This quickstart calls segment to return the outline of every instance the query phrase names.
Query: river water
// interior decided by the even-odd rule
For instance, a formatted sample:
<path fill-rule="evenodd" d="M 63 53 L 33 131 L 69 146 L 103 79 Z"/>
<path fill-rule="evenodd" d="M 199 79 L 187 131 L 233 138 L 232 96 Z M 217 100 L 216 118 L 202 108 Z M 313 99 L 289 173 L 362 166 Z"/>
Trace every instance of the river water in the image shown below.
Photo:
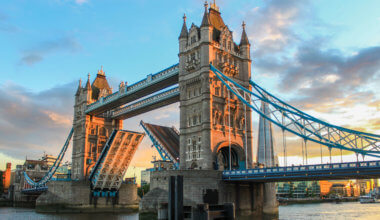
<path fill-rule="evenodd" d="M 332 203 L 310 204 L 280 206 L 279 211 L 279 219 L 286 219 L 293 220 L 302 219 L 311 220 L 315 219 L 328 220 L 332 219 L 335 220 L 352 220 L 350 219 L 380 220 L 380 203 L 372 204 L 361 204 L 357 202 L 351 202 L 338 204 Z M 51 219 L 56 220 L 77 220 L 81 219 L 88 220 L 106 220 L 110 219 L 125 220 L 138 220 L 138 214 L 63 214 L 45 214 L 35 213 L 33 209 L 0 207 L 0 220 L 36 219 L 41 220 Z"/>

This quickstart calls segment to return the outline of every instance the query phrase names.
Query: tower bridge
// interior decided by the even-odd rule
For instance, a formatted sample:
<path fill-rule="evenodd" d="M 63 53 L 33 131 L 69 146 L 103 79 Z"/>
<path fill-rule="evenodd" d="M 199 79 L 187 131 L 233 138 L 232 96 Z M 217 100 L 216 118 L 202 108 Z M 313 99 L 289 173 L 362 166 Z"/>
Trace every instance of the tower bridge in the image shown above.
<path fill-rule="evenodd" d="M 75 97 L 73 128 L 52 170 L 40 181 L 33 180 L 24 174 L 29 185 L 25 192 L 38 191 L 45 191 L 37 201 L 37 205 L 44 206 L 54 203 L 64 204 L 69 207 L 84 207 L 100 201 L 102 197 L 114 197 L 114 203 L 124 206 L 136 204 L 137 200 L 136 189 L 122 181 L 130 162 L 145 134 L 124 129 L 122 120 L 178 102 L 180 110 L 179 129 L 156 125 L 141 121 L 141 125 L 163 160 L 173 162 L 173 170 L 153 172 L 151 176 L 151 191 L 140 201 L 140 210 L 145 211 L 156 211 L 159 203 L 167 200 L 168 180 L 171 175 L 183 175 L 185 187 L 184 197 L 186 204 L 191 205 L 202 203 L 210 190 L 216 191 L 218 196 L 214 203 L 234 202 L 238 211 L 256 213 L 278 213 L 273 182 L 278 181 L 353 178 L 380 178 L 380 161 L 311 165 L 307 166 L 307 142 L 314 142 L 327 148 L 331 154 L 332 149 L 346 150 L 359 155 L 380 156 L 380 136 L 348 129 L 326 123 L 288 104 L 270 93 L 251 80 L 251 69 L 250 44 L 243 22 L 240 44 L 235 43 L 232 32 L 224 22 L 218 7 L 213 3 L 210 8 L 206 3 L 200 26 L 193 24 L 188 29 L 185 15 L 179 38 L 179 63 L 171 66 L 131 85 L 121 81 L 117 92 L 113 92 L 108 84 L 104 70 L 99 70 L 92 84 L 89 77 L 84 87 L 80 81 Z M 303 140 L 302 156 L 306 162 L 303 166 L 287 167 L 286 132 L 299 137 Z M 67 182 L 59 182 L 50 181 L 66 150 L 72 135 L 73 143 L 71 180 Z M 279 127 L 283 132 L 284 167 L 278 167 L 273 147 L 274 139 L 272 125 Z M 257 159 L 253 160 L 252 111 L 260 116 L 258 135 Z M 108 205 L 105 199 L 103 205 Z"/>

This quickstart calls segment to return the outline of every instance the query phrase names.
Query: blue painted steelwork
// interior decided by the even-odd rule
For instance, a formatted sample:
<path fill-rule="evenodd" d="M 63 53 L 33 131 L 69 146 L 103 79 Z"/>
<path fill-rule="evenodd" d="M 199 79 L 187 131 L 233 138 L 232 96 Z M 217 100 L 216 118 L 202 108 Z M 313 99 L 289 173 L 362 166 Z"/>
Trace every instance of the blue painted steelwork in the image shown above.
<path fill-rule="evenodd" d="M 223 171 L 223 180 L 230 181 L 246 181 L 269 182 L 275 181 L 277 182 L 281 181 L 314 180 L 332 179 L 363 178 L 380 178 L 380 161 L 367 161 L 363 162 L 357 162 L 339 163 L 310 165 L 281 167 L 261 168 L 243 170 Z"/>
<path fill-rule="evenodd" d="M 25 179 L 32 187 L 37 188 L 44 187 L 48 181 L 50 181 L 52 177 L 55 173 L 61 162 L 66 152 L 73 134 L 74 130 L 73 127 L 70 131 L 69 136 L 68 136 L 64 145 L 56 160 L 53 165 L 41 180 L 37 182 L 33 181 L 27 174 L 28 173 L 24 172 L 24 177 Z"/>
<path fill-rule="evenodd" d="M 119 99 L 137 92 L 138 91 L 153 85 L 164 80 L 179 74 L 179 64 L 175 64 L 157 73 L 148 75 L 147 78 L 137 82 L 129 86 L 127 86 L 126 91 L 118 91 L 112 94 L 105 97 L 103 97 L 97 101 L 88 105 L 86 110 L 85 113 L 87 114 L 104 105 L 110 103 Z"/>
<path fill-rule="evenodd" d="M 212 71 L 233 94 L 237 96 L 239 100 L 263 117 L 270 121 L 284 130 L 288 131 L 306 140 L 308 140 L 327 146 L 329 149 L 334 148 L 351 151 L 358 154 L 367 155 L 375 157 L 380 157 L 380 135 L 366 133 L 352 130 L 329 124 L 313 117 L 287 104 L 264 90 L 252 81 L 250 83 L 254 89 L 253 92 L 242 86 L 225 75 L 220 71 L 210 64 L 210 68 Z M 270 108 L 270 118 L 260 110 L 260 102 L 266 102 Z"/>
<path fill-rule="evenodd" d="M 163 161 L 171 161 L 174 165 L 175 169 L 179 169 L 179 161 L 171 155 L 170 154 L 159 142 L 157 138 L 148 130 L 143 121 L 140 121 L 140 125 L 142 126 L 144 130 L 148 135 L 156 149 L 160 155 Z"/>
<path fill-rule="evenodd" d="M 33 188 L 23 189 L 20 191 L 24 194 L 34 194 L 38 193 L 39 194 L 48 190 L 48 187 L 45 185 L 42 186 Z"/>
<path fill-rule="evenodd" d="M 118 130 L 114 129 L 111 134 L 104 147 L 94 167 L 91 172 L 89 179 L 91 182 L 92 186 L 94 186 L 97 181 L 98 180 L 102 165 L 107 154 L 110 148 L 111 144 L 115 137 L 117 133 L 117 131 Z"/>
<path fill-rule="evenodd" d="M 130 113 L 134 111 L 140 110 L 144 108 L 146 108 L 157 103 L 162 103 L 174 97 L 178 96 L 178 100 L 179 98 L 179 93 L 180 95 L 179 87 L 175 87 L 166 91 L 153 95 L 136 102 L 116 110 L 112 110 L 110 113 L 111 118 L 119 118 L 126 114 Z"/>

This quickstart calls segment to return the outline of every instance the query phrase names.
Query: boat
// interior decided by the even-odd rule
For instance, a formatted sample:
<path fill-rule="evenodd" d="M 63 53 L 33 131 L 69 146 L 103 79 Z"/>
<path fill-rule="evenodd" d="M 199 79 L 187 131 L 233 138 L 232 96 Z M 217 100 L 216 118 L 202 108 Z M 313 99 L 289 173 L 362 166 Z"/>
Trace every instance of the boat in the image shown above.
<path fill-rule="evenodd" d="M 360 203 L 376 203 L 377 201 L 378 200 L 374 197 L 369 195 L 364 195 L 366 196 L 360 196 L 360 200 L 359 198 Z"/>

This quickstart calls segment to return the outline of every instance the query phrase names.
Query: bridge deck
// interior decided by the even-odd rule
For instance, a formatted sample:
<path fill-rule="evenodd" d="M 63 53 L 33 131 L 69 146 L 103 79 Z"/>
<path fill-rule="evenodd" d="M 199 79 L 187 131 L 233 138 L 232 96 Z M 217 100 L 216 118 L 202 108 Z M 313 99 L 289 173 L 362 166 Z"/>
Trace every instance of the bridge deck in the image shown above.
<path fill-rule="evenodd" d="M 178 162 L 179 154 L 179 135 L 175 129 L 174 128 L 157 125 L 150 124 L 148 123 L 144 123 L 145 127 L 150 131 L 150 134 L 154 136 L 156 140 L 160 143 L 162 147 L 164 147 L 167 152 L 171 155 L 174 159 L 173 163 Z"/>
<path fill-rule="evenodd" d="M 93 190 L 104 190 L 115 191 L 119 189 L 123 180 L 125 172 L 126 172 L 129 165 L 138 146 L 141 142 L 143 138 L 144 134 L 142 133 L 120 130 L 114 130 L 108 140 L 95 166 L 91 173 L 90 178 L 91 184 Z"/>
<path fill-rule="evenodd" d="M 284 167 L 262 168 L 242 170 L 224 171 L 223 174 L 223 180 L 227 181 L 250 182 L 272 182 L 295 181 L 301 181 L 324 180 L 331 179 L 335 180 L 352 178 L 356 179 L 379 178 L 380 176 L 380 161 L 369 161 L 365 162 L 358 162 L 342 163 L 324 164 L 300 166 Z"/>
<path fill-rule="evenodd" d="M 159 72 L 155 74 L 148 75 L 147 78 L 131 85 L 126 87 L 126 89 L 120 91 L 120 90 L 108 96 L 104 97 L 97 101 L 87 106 L 86 114 L 97 115 L 134 101 L 139 99 L 143 97 L 161 90 L 168 87 L 178 84 L 179 72 L 179 68 L 178 64 L 176 64 Z"/>

